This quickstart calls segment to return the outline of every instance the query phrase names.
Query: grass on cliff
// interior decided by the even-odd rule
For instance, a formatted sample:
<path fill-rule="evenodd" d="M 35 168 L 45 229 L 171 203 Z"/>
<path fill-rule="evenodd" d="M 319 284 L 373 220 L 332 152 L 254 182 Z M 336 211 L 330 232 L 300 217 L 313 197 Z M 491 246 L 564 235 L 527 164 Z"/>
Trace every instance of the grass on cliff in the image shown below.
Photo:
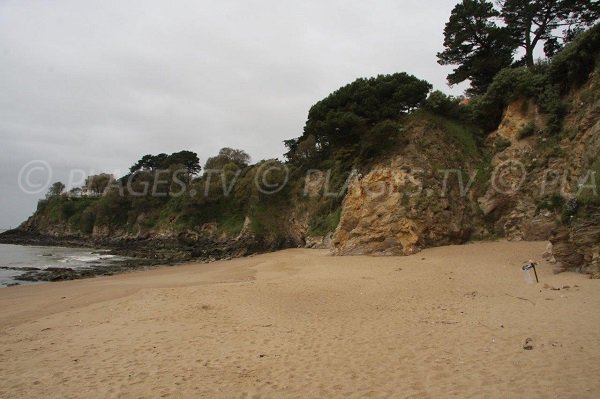
<path fill-rule="evenodd" d="M 456 121 L 444 116 L 434 114 L 429 111 L 424 110 L 420 110 L 410 115 L 408 121 L 422 122 L 431 124 L 448 134 L 459 147 L 461 156 L 463 152 L 468 156 L 477 158 L 481 156 L 481 152 L 479 147 L 477 129 L 470 127 L 459 121 Z"/>
<path fill-rule="evenodd" d="M 84 216 L 86 210 L 98 202 L 97 198 L 86 197 L 80 198 L 69 198 L 63 196 L 38 201 L 37 213 L 42 216 L 41 224 L 45 227 L 49 227 L 53 225 L 64 223 L 68 224 L 72 230 L 85 232 L 85 220 Z"/>
<path fill-rule="evenodd" d="M 341 217 L 341 206 L 339 206 L 335 209 L 313 215 L 309 227 L 309 234 L 312 236 L 324 236 L 331 232 L 335 231 L 340 221 Z"/>

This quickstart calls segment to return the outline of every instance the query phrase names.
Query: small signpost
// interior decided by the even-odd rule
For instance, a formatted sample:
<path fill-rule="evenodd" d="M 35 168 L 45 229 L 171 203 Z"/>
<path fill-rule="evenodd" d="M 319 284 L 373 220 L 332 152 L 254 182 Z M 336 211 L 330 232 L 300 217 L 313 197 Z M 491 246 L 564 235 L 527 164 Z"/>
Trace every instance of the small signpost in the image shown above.
<path fill-rule="evenodd" d="M 536 264 L 533 260 L 529 260 L 527 263 L 522 266 L 522 270 L 526 273 L 529 273 L 530 270 L 533 270 L 535 276 L 536 282 L 537 283 L 539 283 L 539 280 L 537 274 L 536 268 Z"/>

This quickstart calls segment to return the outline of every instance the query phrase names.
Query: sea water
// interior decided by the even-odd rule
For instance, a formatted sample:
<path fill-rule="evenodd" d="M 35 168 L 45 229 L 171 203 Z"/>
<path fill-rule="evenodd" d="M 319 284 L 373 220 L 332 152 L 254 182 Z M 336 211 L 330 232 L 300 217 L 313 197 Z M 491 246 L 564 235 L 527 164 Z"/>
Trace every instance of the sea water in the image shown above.
<path fill-rule="evenodd" d="M 33 284 L 30 282 L 19 280 L 19 276 L 25 273 L 27 268 L 45 269 L 50 267 L 55 268 L 68 268 L 72 269 L 85 268 L 89 268 L 93 263 L 96 267 L 100 264 L 115 260 L 115 256 L 108 254 L 104 251 L 100 250 L 81 248 L 73 248 L 38 246 L 27 246 L 4 244 L 0 244 L 0 287 L 5 287 L 16 283 L 21 284 Z"/>

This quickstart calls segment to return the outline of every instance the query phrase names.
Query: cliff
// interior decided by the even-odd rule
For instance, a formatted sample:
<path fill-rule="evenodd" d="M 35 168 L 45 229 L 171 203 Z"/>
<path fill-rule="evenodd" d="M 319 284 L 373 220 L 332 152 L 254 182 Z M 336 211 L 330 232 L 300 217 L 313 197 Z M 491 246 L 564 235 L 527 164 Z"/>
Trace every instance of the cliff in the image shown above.
<path fill-rule="evenodd" d="M 372 254 L 377 255 L 408 255 L 430 246 L 465 243 L 476 231 L 477 223 L 477 211 L 467 187 L 469 178 L 464 173 L 468 170 L 475 170 L 481 164 L 483 156 L 477 147 L 474 136 L 467 128 L 443 118 L 427 114 L 417 115 L 407 126 L 408 144 L 352 180 L 343 204 L 340 223 L 334 234 L 333 252 L 338 255 Z"/>
<path fill-rule="evenodd" d="M 219 259 L 295 246 L 329 247 L 335 255 L 409 255 L 431 246 L 458 244 L 471 240 L 504 237 L 510 240 L 549 240 L 552 244 L 546 256 L 556 263 L 556 271 L 573 270 L 591 273 L 600 271 L 600 198 L 596 182 L 600 169 L 600 71 L 599 64 L 600 35 L 597 28 L 565 49 L 551 63 L 533 71 L 522 68 L 506 70 L 497 75 L 485 96 L 473 100 L 471 105 L 461 105 L 461 100 L 430 92 L 431 85 L 406 74 L 383 75 L 373 79 L 359 79 L 312 106 L 302 137 L 286 141 L 288 161 L 268 160 L 252 165 L 224 164 L 217 179 L 206 174 L 187 179 L 182 196 L 129 195 L 114 187 L 94 198 L 59 195 L 40 202 L 37 212 L 16 230 L 0 236 L 1 242 L 107 246 L 123 254 L 170 260 Z M 128 179 L 141 186 L 156 182 L 151 167 L 139 175 L 122 177 L 121 183 Z"/>

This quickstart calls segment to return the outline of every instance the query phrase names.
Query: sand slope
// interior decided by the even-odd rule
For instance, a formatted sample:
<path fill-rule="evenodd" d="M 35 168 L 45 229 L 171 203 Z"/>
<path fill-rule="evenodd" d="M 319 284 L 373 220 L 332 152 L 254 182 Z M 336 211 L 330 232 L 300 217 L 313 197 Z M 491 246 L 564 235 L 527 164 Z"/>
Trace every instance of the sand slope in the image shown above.
<path fill-rule="evenodd" d="M 304 398 L 308 397 L 489 398 L 525 397 L 532 398 L 600 398 L 600 281 L 569 273 L 553 276 L 550 265 L 541 264 L 539 274 L 543 284 L 572 288 L 555 291 L 525 284 L 519 267 L 524 260 L 538 257 L 546 244 L 496 242 L 437 248 L 404 258 L 330 257 L 326 251 L 292 250 L 207 265 L 189 265 L 87 280 L 0 289 L 0 397 L 55 398 L 110 397 Z M 533 338 L 533 350 L 522 349 L 527 337 Z"/>

